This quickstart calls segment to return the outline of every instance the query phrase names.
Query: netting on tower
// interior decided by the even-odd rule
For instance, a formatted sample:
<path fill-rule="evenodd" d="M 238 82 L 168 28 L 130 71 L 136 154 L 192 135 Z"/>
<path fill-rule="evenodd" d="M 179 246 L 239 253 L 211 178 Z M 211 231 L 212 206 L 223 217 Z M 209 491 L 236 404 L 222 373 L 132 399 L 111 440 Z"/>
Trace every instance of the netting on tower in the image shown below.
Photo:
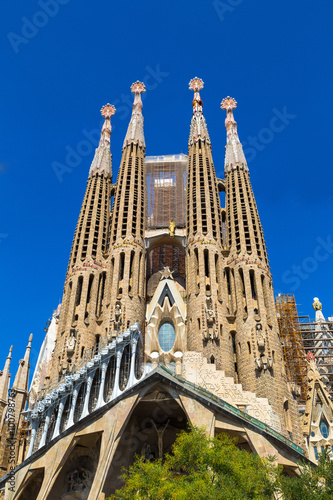
<path fill-rule="evenodd" d="M 147 196 L 148 202 L 147 219 L 147 229 L 167 228 L 169 225 L 172 218 L 178 228 L 185 227 L 186 219 L 186 199 L 185 195 L 186 187 L 186 176 L 188 161 L 188 156 L 183 154 L 177 155 L 150 156 L 145 158 L 147 181 Z"/>

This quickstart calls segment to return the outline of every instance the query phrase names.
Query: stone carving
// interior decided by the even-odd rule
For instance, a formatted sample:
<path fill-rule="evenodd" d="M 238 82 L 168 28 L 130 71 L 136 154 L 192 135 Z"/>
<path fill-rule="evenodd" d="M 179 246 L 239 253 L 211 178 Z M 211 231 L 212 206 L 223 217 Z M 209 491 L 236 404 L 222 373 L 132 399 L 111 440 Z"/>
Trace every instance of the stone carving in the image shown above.
<path fill-rule="evenodd" d="M 170 271 L 170 268 L 167 266 L 165 266 L 161 275 L 160 280 L 165 279 L 173 279 L 173 275 L 172 277 L 174 271 Z"/>
<path fill-rule="evenodd" d="M 212 300 L 210 296 L 206 296 L 206 302 L 205 306 L 206 316 L 206 321 L 208 326 L 211 327 L 213 326 L 215 318 L 215 313 L 213 309 L 213 307 Z"/>
<path fill-rule="evenodd" d="M 118 299 L 115 306 L 114 317 L 114 322 L 117 329 L 121 324 L 122 311 L 121 306 L 121 301 L 119 300 Z"/>
<path fill-rule="evenodd" d="M 268 356 L 261 355 L 260 358 L 256 358 L 255 363 L 256 361 L 256 366 L 259 371 L 264 370 L 262 371 L 266 371 L 268 369 L 272 369 L 273 367 L 273 362 L 272 358 L 266 357 Z"/>
<path fill-rule="evenodd" d="M 144 457 L 146 461 L 153 461 L 155 458 L 155 453 L 151 451 L 151 448 L 149 444 L 147 443 L 145 443 L 142 448 L 141 452 L 141 456 Z"/>
<path fill-rule="evenodd" d="M 265 347 L 265 337 L 266 337 L 265 333 L 262 328 L 262 324 L 260 323 L 259 322 L 256 326 L 257 338 L 258 348 L 260 349 L 264 349 Z"/>
<path fill-rule="evenodd" d="M 72 355 L 74 352 L 75 348 L 76 340 L 74 336 L 70 336 L 67 340 L 66 346 L 67 348 L 67 355 Z"/>
<path fill-rule="evenodd" d="M 92 474 L 89 470 L 83 467 L 80 467 L 73 471 L 69 472 L 66 476 L 67 492 L 68 493 L 87 490 L 90 488 L 91 478 Z"/>
<path fill-rule="evenodd" d="M 157 433 L 158 437 L 158 441 L 159 457 L 161 460 L 163 457 L 163 435 L 170 421 L 169 418 L 164 427 L 158 428 L 153 420 L 152 421 L 154 427 Z"/>

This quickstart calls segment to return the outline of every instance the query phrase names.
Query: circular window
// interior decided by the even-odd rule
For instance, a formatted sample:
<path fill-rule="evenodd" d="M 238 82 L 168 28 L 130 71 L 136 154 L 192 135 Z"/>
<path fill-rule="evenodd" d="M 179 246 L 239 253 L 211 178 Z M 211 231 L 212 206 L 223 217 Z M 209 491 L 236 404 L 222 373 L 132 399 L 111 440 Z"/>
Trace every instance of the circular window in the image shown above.
<path fill-rule="evenodd" d="M 175 330 L 173 326 L 170 322 L 164 322 L 159 329 L 158 337 L 160 346 L 163 351 L 167 352 L 171 350 L 174 344 L 175 340 Z"/>
<path fill-rule="evenodd" d="M 320 423 L 320 431 L 322 435 L 324 438 L 328 438 L 329 434 L 329 430 L 327 425 L 325 421 L 322 420 Z"/>

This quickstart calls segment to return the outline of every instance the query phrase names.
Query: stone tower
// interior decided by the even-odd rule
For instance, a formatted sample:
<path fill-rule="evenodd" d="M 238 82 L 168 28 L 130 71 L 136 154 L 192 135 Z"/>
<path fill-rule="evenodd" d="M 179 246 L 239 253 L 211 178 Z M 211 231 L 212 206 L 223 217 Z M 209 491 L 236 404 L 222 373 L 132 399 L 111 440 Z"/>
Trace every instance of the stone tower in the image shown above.
<path fill-rule="evenodd" d="M 145 304 L 145 275 L 146 269 L 144 240 L 146 221 L 146 197 L 145 158 L 145 141 L 144 137 L 141 93 L 145 92 L 145 85 L 138 81 L 131 85 L 131 91 L 135 94 L 132 114 L 123 146 L 122 157 L 115 189 L 110 241 L 110 252 L 108 268 L 107 293 L 110 304 L 110 326 L 111 338 L 127 328 L 138 321 L 143 332 L 144 330 Z"/>
<path fill-rule="evenodd" d="M 7 403 L 5 418 L 3 420 L 1 430 L 0 455 L 0 470 L 4 471 L 9 470 L 12 464 L 22 461 L 27 451 L 25 438 L 27 423 L 22 414 L 25 409 L 28 397 L 28 390 L 31 344 L 33 335 L 31 333 L 25 353 L 24 358 L 19 361 L 19 366 L 15 376 L 14 382 L 9 392 Z M 9 361 L 10 357 L 8 356 L 6 365 L 7 365 L 6 374 L 8 378 Z"/>
<path fill-rule="evenodd" d="M 107 323 L 107 317 L 105 309 L 105 298 L 107 263 L 107 256 L 111 203 L 112 169 L 112 159 L 110 151 L 111 117 L 115 112 L 114 106 L 108 104 L 102 108 L 101 113 L 105 119 L 98 148 L 97 148 L 91 165 L 86 190 L 74 236 L 65 283 L 57 337 L 50 372 L 51 384 L 58 380 L 81 364 L 85 358 L 91 356 L 98 349 L 100 338 L 104 333 Z"/>
<path fill-rule="evenodd" d="M 282 426 L 286 428 L 290 435 L 300 436 L 300 429 L 297 417 L 297 407 L 287 382 L 276 314 L 272 280 L 262 228 L 249 176 L 249 171 L 237 131 L 237 124 L 232 113 L 238 103 L 232 98 L 228 97 L 222 100 L 221 106 L 227 113 L 226 121 L 227 139 L 225 162 L 225 179 L 227 222 L 227 238 L 229 254 L 225 262 L 224 273 L 227 282 L 228 298 L 228 307 L 234 311 L 234 327 L 232 331 L 235 355 L 237 377 L 244 389 L 255 392 L 258 397 L 267 397 L 279 418 Z"/>
<path fill-rule="evenodd" d="M 203 105 L 199 92 L 204 87 L 201 79 L 195 78 L 190 81 L 190 89 L 194 90 L 193 113 L 191 124 L 189 142 L 189 158 L 187 180 L 187 245 L 186 249 L 187 317 L 187 330 L 188 350 L 201 352 L 211 363 L 215 363 L 218 369 L 223 369 L 228 376 L 234 375 L 234 365 L 232 345 L 227 330 L 227 314 L 225 288 L 223 280 L 224 257 L 223 252 L 222 218 L 218 186 L 212 157 L 211 144 L 205 119 L 203 115 Z"/>

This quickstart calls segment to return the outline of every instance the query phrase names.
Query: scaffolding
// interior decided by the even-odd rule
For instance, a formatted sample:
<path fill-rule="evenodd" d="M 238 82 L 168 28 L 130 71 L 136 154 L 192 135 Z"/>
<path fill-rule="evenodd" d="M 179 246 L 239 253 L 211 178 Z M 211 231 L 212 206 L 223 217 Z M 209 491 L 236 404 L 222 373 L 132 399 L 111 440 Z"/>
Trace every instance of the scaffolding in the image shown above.
<path fill-rule="evenodd" d="M 178 228 L 185 227 L 186 221 L 186 200 L 185 196 L 186 190 L 186 176 L 188 161 L 188 156 L 183 154 L 176 155 L 149 156 L 145 159 L 147 182 L 147 197 L 148 201 L 147 220 L 147 229 L 169 228 L 168 227 L 172 218 Z"/>
<path fill-rule="evenodd" d="M 320 316 L 315 320 L 311 320 L 309 316 L 299 316 L 302 335 L 303 339 L 304 347 L 306 354 L 311 352 L 315 357 L 318 370 L 322 376 L 322 380 L 325 384 L 332 400 L 333 398 L 333 317 L 329 317 L 327 322 L 321 313 Z"/>
<path fill-rule="evenodd" d="M 280 294 L 276 299 L 277 316 L 286 368 L 287 379 L 290 383 L 298 386 L 300 391 L 299 400 L 300 405 L 304 404 L 306 400 L 307 384 L 307 370 L 306 353 L 304 347 L 301 326 L 299 321 L 297 309 L 294 295 L 290 294 Z"/>

